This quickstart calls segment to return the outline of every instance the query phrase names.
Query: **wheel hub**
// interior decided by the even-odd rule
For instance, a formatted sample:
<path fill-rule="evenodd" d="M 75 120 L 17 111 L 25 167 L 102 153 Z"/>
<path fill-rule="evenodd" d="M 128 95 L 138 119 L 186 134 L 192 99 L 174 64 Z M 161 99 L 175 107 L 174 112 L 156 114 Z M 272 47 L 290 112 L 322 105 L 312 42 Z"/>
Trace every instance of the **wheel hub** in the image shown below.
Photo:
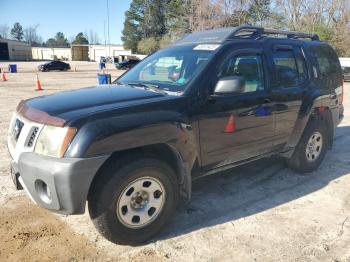
<path fill-rule="evenodd" d="M 318 132 L 314 132 L 316 133 L 312 134 L 308 141 L 306 148 L 306 155 L 307 161 L 311 162 L 316 161 L 321 153 L 323 144 L 323 141 L 322 134 Z"/>
<path fill-rule="evenodd" d="M 165 201 L 165 192 L 164 188 L 162 184 L 158 179 L 151 177 L 144 177 L 136 179 L 132 182 L 124 189 L 117 202 L 117 211 L 116 209 L 117 216 L 120 222 L 127 227 L 132 228 L 140 228 L 146 226 L 157 218 L 161 212 Z"/>
<path fill-rule="evenodd" d="M 133 208 L 138 209 L 143 208 L 148 202 L 148 193 L 144 191 L 140 192 L 136 192 L 131 198 L 131 203 L 130 203 Z"/>

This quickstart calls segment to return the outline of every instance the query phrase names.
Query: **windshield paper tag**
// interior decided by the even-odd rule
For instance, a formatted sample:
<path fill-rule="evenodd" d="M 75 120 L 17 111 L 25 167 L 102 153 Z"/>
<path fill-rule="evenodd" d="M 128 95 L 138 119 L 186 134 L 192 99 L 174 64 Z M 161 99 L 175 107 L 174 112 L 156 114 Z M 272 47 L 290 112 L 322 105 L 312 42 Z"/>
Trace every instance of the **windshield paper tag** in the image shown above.
<path fill-rule="evenodd" d="M 220 45 L 216 44 L 199 44 L 201 45 L 197 45 L 196 48 L 195 46 L 193 50 L 204 50 L 213 51 L 217 49 Z"/>

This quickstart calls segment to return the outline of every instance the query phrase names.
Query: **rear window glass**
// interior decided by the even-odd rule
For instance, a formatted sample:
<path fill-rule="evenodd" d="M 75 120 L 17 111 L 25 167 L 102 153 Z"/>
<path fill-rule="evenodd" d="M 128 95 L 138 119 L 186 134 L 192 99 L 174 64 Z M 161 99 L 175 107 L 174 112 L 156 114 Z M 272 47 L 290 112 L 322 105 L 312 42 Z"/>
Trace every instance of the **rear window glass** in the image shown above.
<path fill-rule="evenodd" d="M 326 77 L 330 74 L 339 73 L 340 71 L 340 64 L 337 56 L 333 49 L 328 46 L 313 46 L 311 49 L 314 56 L 317 62 L 319 69 L 320 76 L 321 78 Z"/>

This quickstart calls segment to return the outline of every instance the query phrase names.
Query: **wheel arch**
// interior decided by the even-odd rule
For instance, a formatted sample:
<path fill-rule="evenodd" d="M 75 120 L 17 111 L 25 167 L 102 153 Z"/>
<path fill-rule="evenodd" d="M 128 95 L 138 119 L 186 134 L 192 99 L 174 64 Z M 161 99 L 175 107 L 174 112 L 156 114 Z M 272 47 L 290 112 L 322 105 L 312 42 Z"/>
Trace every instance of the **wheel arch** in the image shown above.
<path fill-rule="evenodd" d="M 302 113 L 304 114 L 299 114 L 298 120 L 297 118 L 295 125 L 286 145 L 284 148 L 283 153 L 280 154 L 284 157 L 289 158 L 293 155 L 294 151 L 300 140 L 309 121 L 316 118 L 322 121 L 324 121 L 328 128 L 327 129 L 328 133 L 327 134 L 329 149 L 331 149 L 333 144 L 334 131 L 334 127 L 332 114 L 331 109 L 329 105 L 325 105 L 316 100 L 314 104 L 309 108 L 308 112 Z"/>
<path fill-rule="evenodd" d="M 151 157 L 156 158 L 166 163 L 174 170 L 179 182 L 180 195 L 184 200 L 189 200 L 191 196 L 191 181 L 192 181 L 190 168 L 188 164 L 182 157 L 180 153 L 177 149 L 170 145 L 165 143 L 159 143 L 125 150 L 113 152 L 110 156 L 102 165 L 96 173 L 90 185 L 88 193 L 88 200 L 90 195 L 93 191 L 94 186 L 103 174 L 106 169 L 113 163 L 114 163 L 125 158 L 136 158 Z"/>

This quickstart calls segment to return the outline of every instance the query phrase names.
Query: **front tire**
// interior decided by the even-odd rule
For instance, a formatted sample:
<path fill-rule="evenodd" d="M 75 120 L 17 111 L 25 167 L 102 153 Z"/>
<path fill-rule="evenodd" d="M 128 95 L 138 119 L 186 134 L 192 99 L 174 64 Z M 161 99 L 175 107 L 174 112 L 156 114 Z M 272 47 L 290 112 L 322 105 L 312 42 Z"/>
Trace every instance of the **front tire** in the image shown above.
<path fill-rule="evenodd" d="M 291 158 L 287 160 L 288 166 L 294 170 L 300 173 L 309 173 L 315 170 L 319 167 L 323 160 L 329 147 L 329 141 L 327 127 L 327 123 L 321 119 L 317 114 L 314 118 L 310 119 L 298 144 Z"/>
<path fill-rule="evenodd" d="M 165 163 L 154 158 L 140 158 L 142 159 L 130 160 L 121 159 L 117 162 L 124 164 L 121 166 L 111 162 L 103 171 L 102 175 L 96 182 L 90 194 L 88 203 L 90 216 L 97 230 L 106 238 L 112 242 L 119 244 L 138 245 L 148 240 L 158 233 L 173 213 L 177 205 L 179 196 L 177 179 L 173 170 Z"/>

